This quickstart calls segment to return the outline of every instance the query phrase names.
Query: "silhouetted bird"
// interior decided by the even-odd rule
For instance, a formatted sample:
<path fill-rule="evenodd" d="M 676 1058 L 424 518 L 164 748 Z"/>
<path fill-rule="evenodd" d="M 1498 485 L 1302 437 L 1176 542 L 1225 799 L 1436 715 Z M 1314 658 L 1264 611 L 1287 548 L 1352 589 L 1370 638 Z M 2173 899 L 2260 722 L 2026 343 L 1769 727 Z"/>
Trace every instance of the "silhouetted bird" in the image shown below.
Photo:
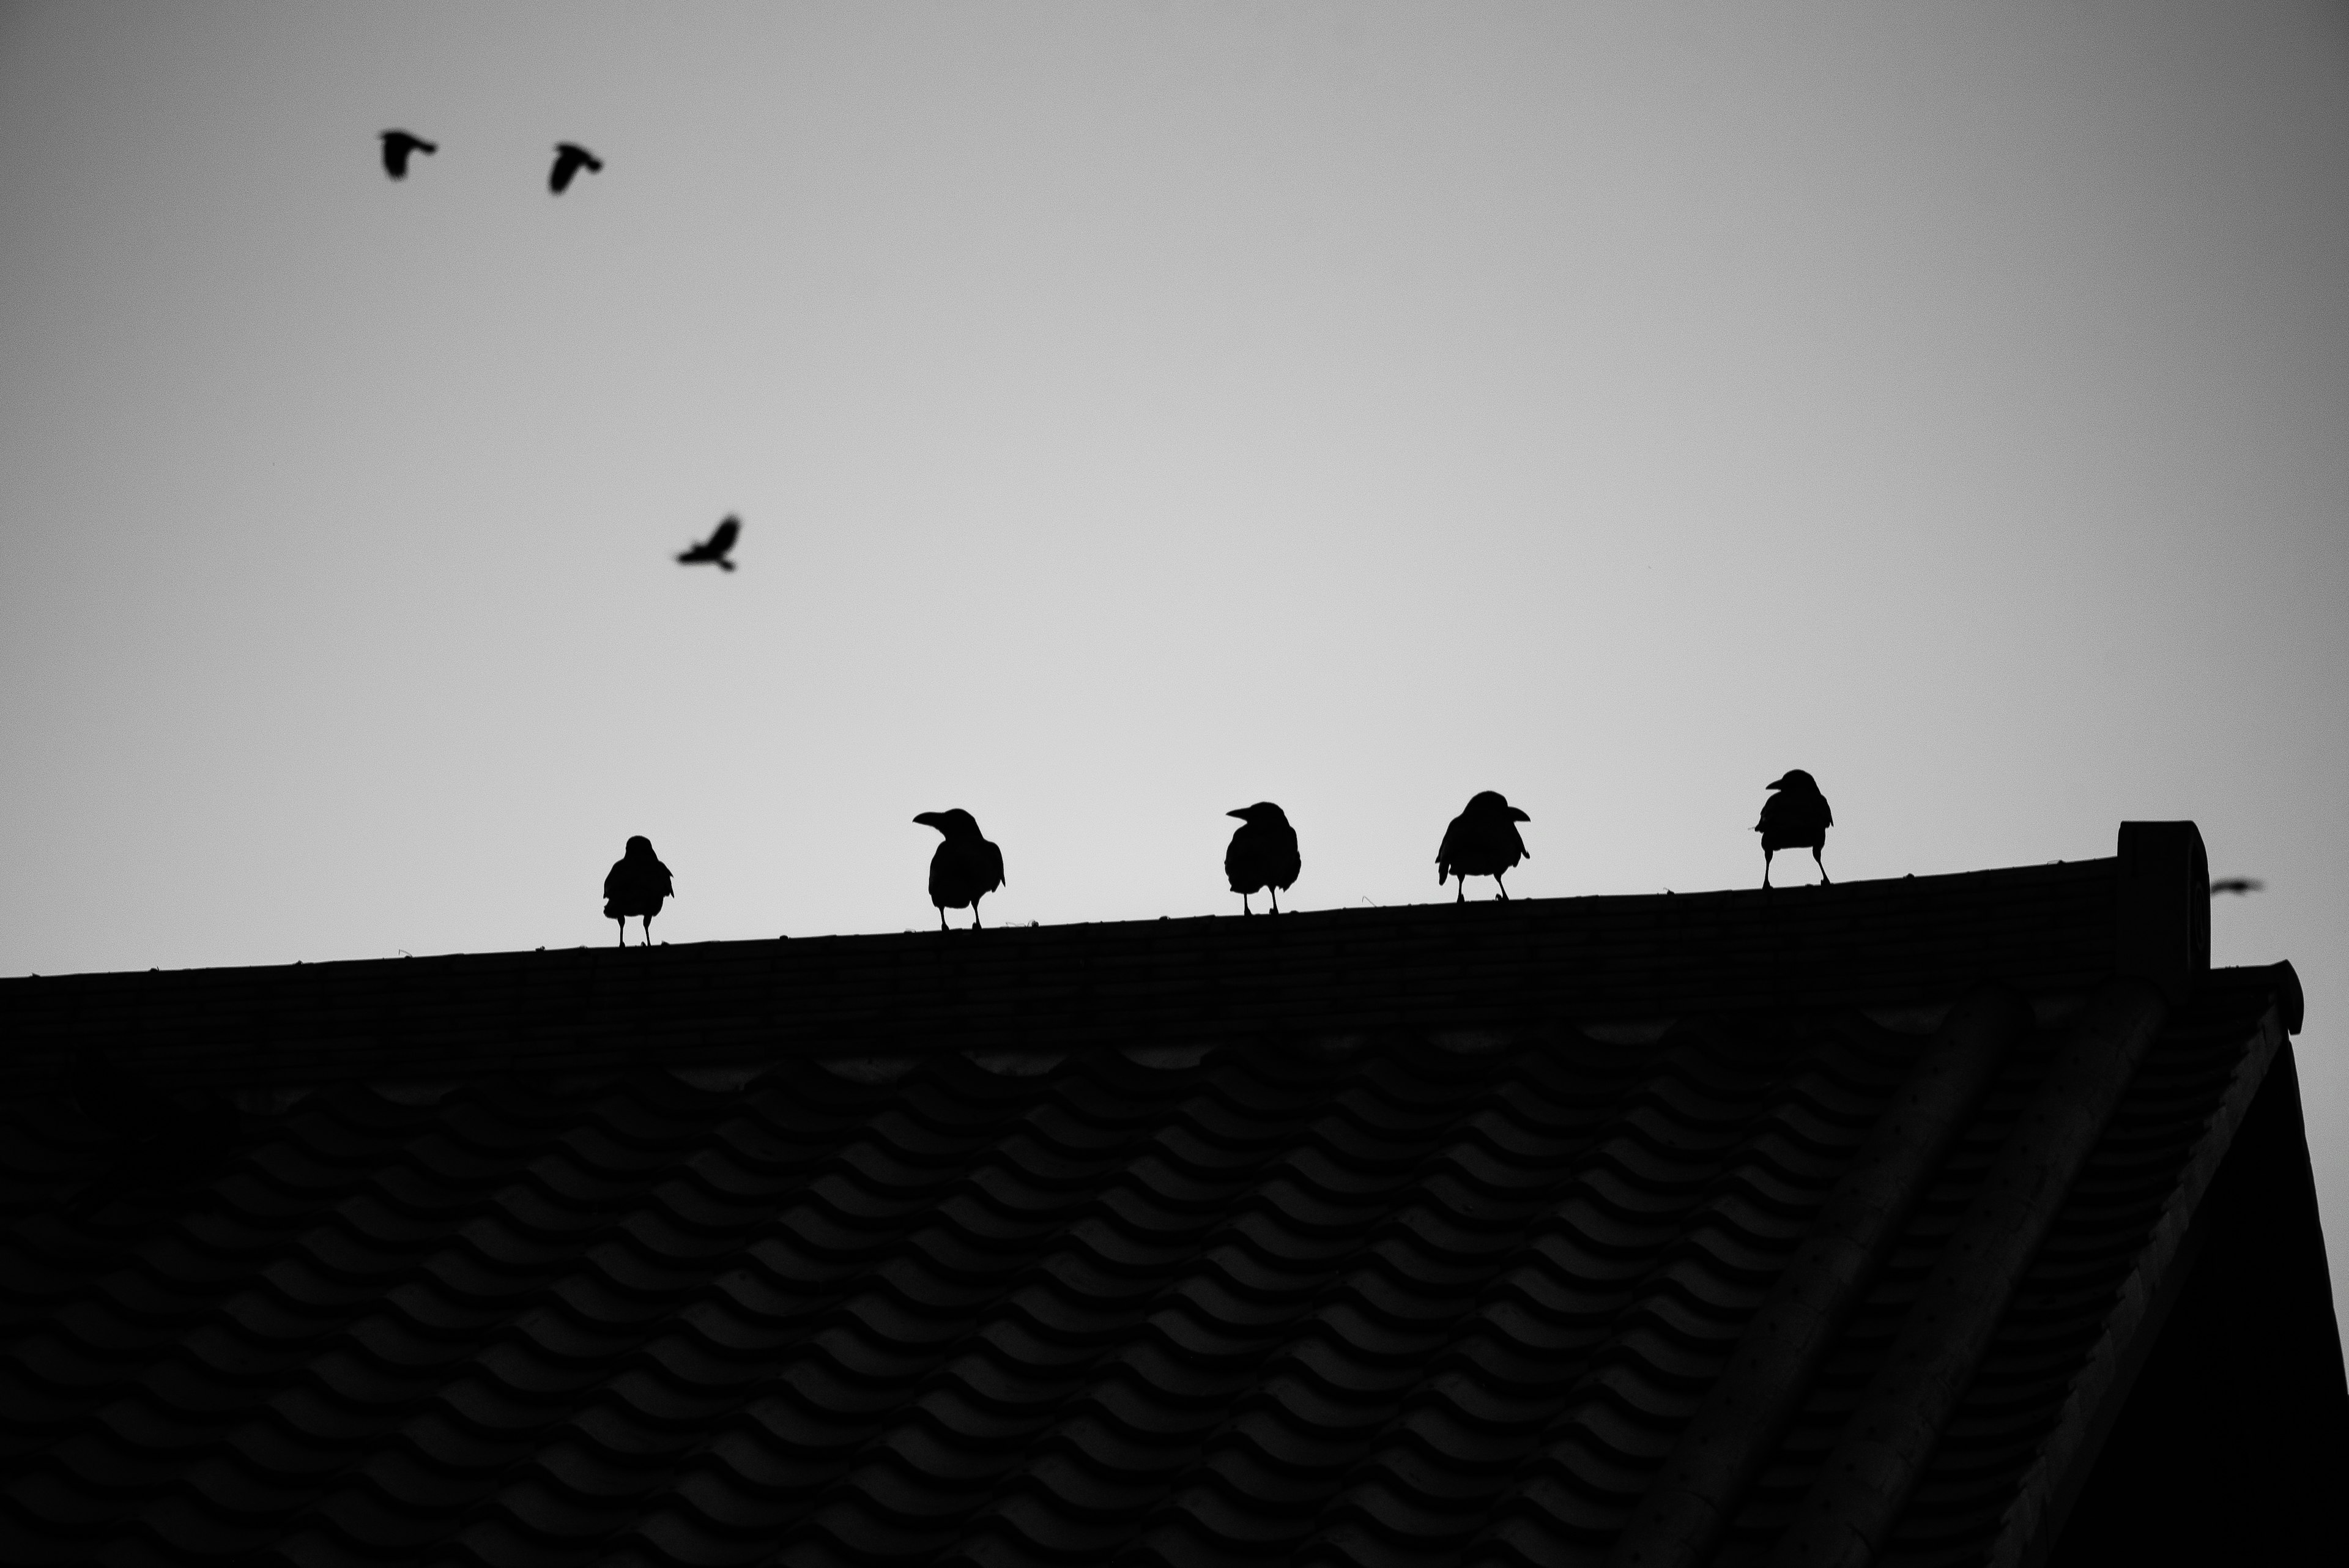
<path fill-rule="evenodd" d="M 627 839 L 623 858 L 614 864 L 604 881 L 605 916 L 619 922 L 619 945 L 625 947 L 625 920 L 632 916 L 643 919 L 644 945 L 650 946 L 650 920 L 658 913 L 665 899 L 674 895 L 672 874 L 657 857 L 647 838 L 639 835 Z"/>
<path fill-rule="evenodd" d="M 564 142 L 557 144 L 555 160 L 551 169 L 549 180 L 550 190 L 556 194 L 564 192 L 583 168 L 591 172 L 600 172 L 604 167 L 603 162 L 585 148 L 574 143 Z"/>
<path fill-rule="evenodd" d="M 714 564 L 729 573 L 736 569 L 734 564 L 727 558 L 739 538 L 740 525 L 738 517 L 730 514 L 719 524 L 708 540 L 695 545 L 676 557 L 680 564 Z"/>
<path fill-rule="evenodd" d="M 2223 894 L 2249 894 L 2261 890 L 2265 885 L 2261 879 L 2247 877 L 2230 877 L 2212 880 L 2208 890 L 2213 896 Z"/>
<path fill-rule="evenodd" d="M 428 156 L 437 152 L 437 144 L 423 140 L 405 130 L 390 130 L 380 133 L 382 159 L 386 173 L 395 181 L 407 178 L 410 156 L 419 152 Z"/>
<path fill-rule="evenodd" d="M 1258 889 L 1267 890 L 1272 900 L 1272 913 L 1278 914 L 1277 891 L 1290 887 L 1299 873 L 1301 862 L 1296 833 L 1278 805 L 1262 802 L 1226 814 L 1244 823 L 1233 835 L 1224 861 L 1230 888 L 1242 896 L 1244 915 L 1251 914 L 1247 897 Z"/>
<path fill-rule="evenodd" d="M 938 812 L 925 812 L 912 820 L 938 830 L 944 838 L 933 855 L 928 876 L 928 893 L 940 916 L 942 931 L 947 929 L 946 909 L 969 907 L 976 929 L 980 928 L 978 903 L 983 895 L 1005 885 L 1004 861 L 999 846 L 983 837 L 974 817 L 967 811 L 957 808 Z"/>
<path fill-rule="evenodd" d="M 1767 786 L 1774 794 L 1764 804 L 1754 829 L 1761 836 L 1765 857 L 1764 888 L 1769 888 L 1770 861 L 1776 849 L 1806 847 L 1812 849 L 1823 884 L 1832 883 L 1823 866 L 1823 847 L 1828 828 L 1833 825 L 1831 808 L 1809 773 L 1795 768 Z"/>
<path fill-rule="evenodd" d="M 1439 884 L 1455 875 L 1461 879 L 1456 902 L 1464 902 L 1464 878 L 1471 875 L 1493 875 L 1500 899 L 1508 899 L 1502 874 L 1529 856 L 1516 824 L 1531 820 L 1526 813 L 1510 805 L 1500 793 L 1488 791 L 1477 793 L 1447 827 L 1438 853 Z"/>

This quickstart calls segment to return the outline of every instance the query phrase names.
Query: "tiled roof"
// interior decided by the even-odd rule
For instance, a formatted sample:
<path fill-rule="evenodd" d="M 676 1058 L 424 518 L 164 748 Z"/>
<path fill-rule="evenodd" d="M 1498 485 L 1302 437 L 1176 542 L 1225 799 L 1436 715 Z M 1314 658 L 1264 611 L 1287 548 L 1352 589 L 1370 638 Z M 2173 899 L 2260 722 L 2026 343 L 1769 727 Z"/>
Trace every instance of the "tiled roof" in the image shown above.
<path fill-rule="evenodd" d="M 2123 860 L 1777 893 L 1538 901 L 1299 916 L 10 981 L 0 1376 L 0 1560 L 569 1563 L 1600 1563 L 1687 1470 L 1692 1431 L 1726 1433 L 1719 1560 L 1757 1560 L 1806 1527 L 1871 1530 L 1884 1563 L 1974 1561 L 2041 1544 L 2039 1520 L 2092 1454 L 2198 1199 L 2299 1013 L 2289 968 L 2172 973 L 2194 911 L 2133 913 Z M 1963 1373 L 1887 1507 L 1835 1492 L 1860 1409 L 1961 1354 Z M 1951 1263 L 1981 1237 L 2037 1228 L 2008 1272 Z M 1989 1313 L 1971 1350 L 1919 1333 L 1943 1311 Z M 1719 1415 L 1733 1388 L 1775 1400 L 1775 1424 Z M 2042 1199 L 2017 1183 L 2069 1158 Z"/>

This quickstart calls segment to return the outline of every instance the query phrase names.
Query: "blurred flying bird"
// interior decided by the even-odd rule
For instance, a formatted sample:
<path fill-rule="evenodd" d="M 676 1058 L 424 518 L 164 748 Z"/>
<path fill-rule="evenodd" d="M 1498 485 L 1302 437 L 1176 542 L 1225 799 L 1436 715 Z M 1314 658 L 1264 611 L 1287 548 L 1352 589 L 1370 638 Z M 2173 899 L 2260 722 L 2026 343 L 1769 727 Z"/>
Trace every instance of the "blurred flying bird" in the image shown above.
<path fill-rule="evenodd" d="M 1272 913 L 1278 914 L 1277 891 L 1290 887 L 1299 873 L 1301 862 L 1296 833 L 1278 805 L 1263 802 L 1226 814 L 1244 823 L 1233 835 L 1224 862 L 1230 888 L 1243 897 L 1243 915 L 1252 914 L 1247 899 L 1255 890 L 1267 890 L 1272 900 Z"/>
<path fill-rule="evenodd" d="M 942 931 L 947 929 L 946 909 L 968 907 L 973 913 L 974 929 L 980 929 L 978 901 L 985 894 L 1005 885 L 1004 861 L 999 846 L 983 837 L 972 815 L 957 807 L 942 812 L 925 812 L 912 820 L 938 830 L 944 837 L 933 856 L 928 877 L 928 893 L 940 916 Z"/>
<path fill-rule="evenodd" d="M 680 564 L 714 564 L 729 573 L 737 569 L 728 557 L 740 535 L 740 526 L 738 517 L 730 514 L 719 524 L 708 540 L 695 545 L 676 557 Z"/>
<path fill-rule="evenodd" d="M 380 133 L 382 160 L 387 174 L 395 181 L 406 179 L 411 156 L 419 152 L 428 156 L 437 152 L 437 145 L 401 130 L 390 130 Z"/>
<path fill-rule="evenodd" d="M 1464 902 L 1464 878 L 1471 875 L 1493 875 L 1500 899 L 1508 899 L 1502 874 L 1529 856 L 1516 824 L 1531 820 L 1526 813 L 1509 805 L 1500 793 L 1487 791 L 1477 794 L 1448 826 L 1438 853 L 1439 883 L 1456 875 L 1461 880 L 1456 902 Z"/>
<path fill-rule="evenodd" d="M 604 881 L 605 916 L 619 922 L 620 946 L 625 947 L 625 920 L 632 915 L 643 919 L 644 946 L 650 946 L 649 921 L 658 913 L 665 899 L 675 895 L 670 870 L 657 858 L 647 837 L 635 835 L 626 841 L 623 858 L 614 864 Z"/>
<path fill-rule="evenodd" d="M 1824 885 L 1832 881 L 1824 869 L 1823 848 L 1828 828 L 1833 825 L 1832 811 L 1812 775 L 1803 770 L 1795 768 L 1766 787 L 1774 793 L 1764 803 L 1754 830 L 1761 835 L 1765 857 L 1764 888 L 1768 889 L 1771 857 L 1780 848 L 1807 847 L 1812 850 Z"/>
<path fill-rule="evenodd" d="M 574 143 L 557 143 L 555 160 L 550 171 L 549 183 L 551 192 L 558 195 L 564 192 L 583 168 L 592 172 L 600 172 L 604 167 L 603 162 L 585 148 Z"/>
<path fill-rule="evenodd" d="M 2212 880 L 2208 890 L 2213 896 L 2223 894 L 2249 894 L 2261 890 L 2265 885 L 2261 879 L 2247 877 L 2230 877 Z"/>

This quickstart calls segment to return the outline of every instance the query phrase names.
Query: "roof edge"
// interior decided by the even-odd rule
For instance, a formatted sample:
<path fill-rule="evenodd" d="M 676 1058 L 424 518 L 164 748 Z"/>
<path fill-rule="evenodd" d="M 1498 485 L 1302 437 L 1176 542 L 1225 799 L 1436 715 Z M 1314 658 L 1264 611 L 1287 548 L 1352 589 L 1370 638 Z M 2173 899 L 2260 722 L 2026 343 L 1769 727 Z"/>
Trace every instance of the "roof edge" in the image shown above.
<path fill-rule="evenodd" d="M 2255 1098 L 2297 1024 L 2299 987 L 2289 964 L 2280 964 L 2279 988 L 2258 1025 L 2220 1102 L 2123 1284 L 2101 1334 L 2068 1391 L 2053 1428 L 2023 1478 L 1986 1560 L 1989 1568 L 2022 1568 L 2045 1561 L 2160 1329 L 2183 1275 L 2177 1268 L 2199 1211 Z"/>

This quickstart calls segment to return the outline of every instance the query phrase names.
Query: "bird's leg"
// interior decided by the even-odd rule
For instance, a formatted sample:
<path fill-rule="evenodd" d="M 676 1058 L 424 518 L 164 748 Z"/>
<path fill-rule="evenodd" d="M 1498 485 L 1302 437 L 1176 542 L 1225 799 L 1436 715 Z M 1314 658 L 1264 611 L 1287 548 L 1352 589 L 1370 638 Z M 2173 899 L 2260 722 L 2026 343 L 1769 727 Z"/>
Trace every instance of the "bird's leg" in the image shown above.
<path fill-rule="evenodd" d="M 1764 876 L 1762 887 L 1766 892 L 1770 888 L 1770 872 L 1771 863 L 1774 852 L 1765 846 L 1765 864 Z"/>
<path fill-rule="evenodd" d="M 1457 878 L 1457 890 L 1454 903 L 1464 903 L 1464 873 Z"/>
<path fill-rule="evenodd" d="M 945 906 L 941 905 L 936 906 L 939 916 L 942 934 L 949 929 L 944 911 Z"/>
<path fill-rule="evenodd" d="M 650 937 L 650 926 L 651 915 L 642 916 L 644 946 L 649 948 L 652 944 Z"/>
<path fill-rule="evenodd" d="M 1243 892 L 1243 909 L 1244 918 L 1252 915 L 1252 910 L 1249 906 L 1249 896 L 1247 892 Z"/>
<path fill-rule="evenodd" d="M 972 928 L 976 930 L 983 929 L 979 912 L 979 900 L 978 897 L 974 897 L 971 902 L 974 924 Z"/>
<path fill-rule="evenodd" d="M 1823 885 L 1831 885 L 1831 879 L 1825 871 L 1821 846 L 1814 846 L 1815 862 L 1819 869 L 1821 879 Z"/>
<path fill-rule="evenodd" d="M 1275 916 L 1279 912 L 1278 905 L 1278 888 L 1268 885 L 1268 894 L 1271 903 L 1271 911 Z"/>
<path fill-rule="evenodd" d="M 616 921 L 618 928 L 619 939 L 619 946 L 624 950 L 626 945 L 625 937 L 625 917 L 616 917 Z"/>
<path fill-rule="evenodd" d="M 1498 898 L 1502 901 L 1507 901 L 1509 897 L 1506 892 L 1501 874 L 1495 873 Z"/>

